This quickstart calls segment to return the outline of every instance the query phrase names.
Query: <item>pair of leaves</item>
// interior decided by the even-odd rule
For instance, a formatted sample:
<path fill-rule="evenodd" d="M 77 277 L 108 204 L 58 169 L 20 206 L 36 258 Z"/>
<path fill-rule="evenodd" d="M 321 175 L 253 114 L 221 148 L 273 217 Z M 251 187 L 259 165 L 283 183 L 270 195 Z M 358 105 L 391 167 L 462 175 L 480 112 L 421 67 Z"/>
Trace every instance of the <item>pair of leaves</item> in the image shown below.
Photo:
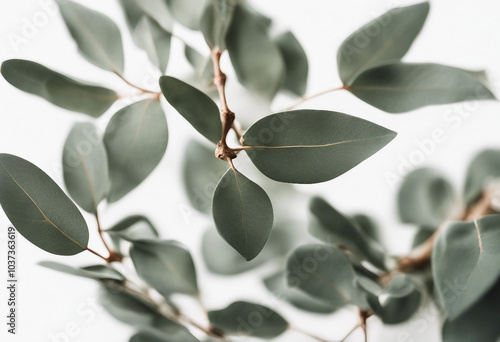
<path fill-rule="evenodd" d="M 463 195 L 467 206 L 474 204 L 481 197 L 483 192 L 487 187 L 489 183 L 495 180 L 495 178 L 500 178 L 500 150 L 488 149 L 478 154 L 471 162 L 467 170 L 465 186 L 464 185 Z"/>
<path fill-rule="evenodd" d="M 69 274 L 80 277 L 102 281 L 114 281 L 121 282 L 125 281 L 125 277 L 120 273 L 113 268 L 106 265 L 96 265 L 79 268 L 76 268 L 59 263 L 55 262 L 46 261 L 44 262 L 40 262 L 39 265 L 57 271 Z"/>

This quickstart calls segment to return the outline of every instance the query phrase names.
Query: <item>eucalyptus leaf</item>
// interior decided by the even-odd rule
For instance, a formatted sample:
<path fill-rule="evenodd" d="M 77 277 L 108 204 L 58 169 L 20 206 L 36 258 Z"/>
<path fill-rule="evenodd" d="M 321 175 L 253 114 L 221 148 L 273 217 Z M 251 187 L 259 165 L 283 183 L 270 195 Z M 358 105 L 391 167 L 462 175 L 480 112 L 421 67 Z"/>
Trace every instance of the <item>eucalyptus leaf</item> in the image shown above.
<path fill-rule="evenodd" d="M 189 45 L 185 45 L 185 49 L 184 50 L 185 56 L 188 61 L 193 67 L 197 75 L 208 84 L 211 84 L 213 81 L 214 73 L 212 61 L 209 56 L 204 56 L 195 49 Z"/>
<path fill-rule="evenodd" d="M 468 166 L 463 194 L 467 206 L 474 204 L 482 195 L 488 184 L 500 178 L 500 150 L 487 149 L 475 156 Z"/>
<path fill-rule="evenodd" d="M 198 294 L 196 273 L 194 263 L 189 251 L 176 241 L 154 240 L 136 240 L 133 244 L 130 250 L 130 255 L 139 276 L 166 298 L 175 293 L 180 293 L 192 295 Z"/>
<path fill-rule="evenodd" d="M 198 30 L 200 27 L 200 23 L 204 10 L 206 6 L 206 0 L 165 0 L 171 15 L 173 16 L 173 18 L 181 24 L 193 30 Z"/>
<path fill-rule="evenodd" d="M 159 68 L 163 74 L 166 70 L 169 58 L 172 34 L 166 31 L 154 20 L 146 16 L 144 16 L 138 23 L 133 33 L 134 39 L 139 47 L 146 51 L 149 59 L 153 64 Z"/>
<path fill-rule="evenodd" d="M 38 264 L 42 266 L 56 271 L 57 271 L 73 275 L 80 277 L 92 279 L 97 280 L 109 280 L 121 282 L 125 281 L 125 277 L 120 273 L 114 269 L 106 265 L 97 265 L 89 266 L 81 268 L 77 268 L 56 262 L 45 261 Z"/>
<path fill-rule="evenodd" d="M 169 13 L 165 0 L 120 0 L 120 3 L 124 11 L 130 31 L 133 33 L 137 25 L 144 16 L 150 17 L 166 31 L 170 33 L 172 32 L 173 24 L 173 19 Z"/>
<path fill-rule="evenodd" d="M 53 104 L 68 110 L 84 113 L 94 117 L 99 117 L 118 99 L 118 95 L 113 91 L 109 89 L 81 82 L 51 70 L 40 64 L 30 61 L 18 59 L 13 59 L 2 62 L 1 71 L 3 76 L 10 84 L 19 89 L 28 93 L 39 96 Z"/>
<path fill-rule="evenodd" d="M 310 184 L 327 181 L 337 177 L 346 172 L 366 159 L 382 148 L 395 137 L 396 133 L 385 128 L 365 120 L 337 112 L 316 110 L 298 110 L 274 114 L 267 116 L 253 124 L 244 134 L 244 144 L 249 147 L 246 151 L 253 162 L 260 171 L 268 177 L 281 182 Z"/>
<path fill-rule="evenodd" d="M 273 210 L 271 202 L 268 196 L 263 189 L 236 170 L 229 169 L 220 180 L 215 190 L 212 203 L 213 215 L 216 226 L 219 233 L 245 260 L 249 261 L 255 258 L 263 249 L 270 236 L 273 224 Z"/>
<path fill-rule="evenodd" d="M 198 342 L 200 341 L 186 331 L 180 330 L 183 333 L 171 334 L 161 334 L 153 331 L 147 332 L 140 332 L 134 335 L 128 342 Z"/>
<path fill-rule="evenodd" d="M 216 47 L 221 50 L 225 50 L 226 46 L 226 36 L 233 17 L 233 12 L 238 0 L 209 0 L 209 2 L 205 9 L 201 19 L 200 28 L 204 36 L 207 43 L 212 49 Z"/>
<path fill-rule="evenodd" d="M 306 90 L 308 73 L 309 66 L 307 57 L 301 45 L 291 31 L 288 31 L 283 33 L 274 39 L 282 55 L 285 65 L 286 76 L 282 88 L 288 90 L 298 96 L 303 96 Z"/>
<path fill-rule="evenodd" d="M 375 241 L 379 242 L 380 244 L 380 238 L 381 240 L 379 228 L 376 222 L 370 217 L 364 214 L 356 214 L 351 216 L 351 220 L 353 220 L 361 230 L 362 233 Z"/>
<path fill-rule="evenodd" d="M 201 91 L 182 81 L 176 78 L 168 76 L 162 76 L 159 81 L 162 92 L 166 99 L 197 131 L 215 144 L 221 139 L 222 133 L 222 126 L 220 122 L 220 115 L 218 107 L 213 100 Z"/>
<path fill-rule="evenodd" d="M 500 254 L 500 215 L 490 215 L 471 222 L 457 222 L 447 226 L 445 230 L 439 234 L 432 255 L 433 275 L 440 301 L 444 304 L 449 320 L 454 320 L 469 309 L 494 286 L 500 276 L 500 265 L 498 261 Z"/>
<path fill-rule="evenodd" d="M 280 335 L 288 329 L 288 323 L 283 317 L 273 310 L 267 307 L 258 304 L 242 301 L 238 301 L 221 310 L 208 312 L 209 319 L 212 325 L 228 334 L 248 335 L 249 336 L 267 339 L 271 339 Z"/>
<path fill-rule="evenodd" d="M 113 242 L 116 251 L 123 255 L 123 252 L 121 246 L 121 240 L 132 242 L 143 239 L 155 239 L 159 237 L 158 231 L 147 217 L 140 215 L 134 215 L 126 218 L 117 223 L 111 228 L 105 231 L 109 235 Z"/>
<path fill-rule="evenodd" d="M 489 89 L 474 77 L 462 70 L 448 66 L 436 64 L 417 64 L 391 63 L 369 69 L 360 74 L 352 83 L 348 89 L 356 96 L 367 103 L 377 108 L 390 113 L 399 113 L 411 111 L 424 106 L 446 104 L 465 101 L 495 99 L 495 97 Z"/>
<path fill-rule="evenodd" d="M 69 193 L 76 203 L 87 212 L 93 213 L 97 214 L 97 207 L 100 202 L 107 197 L 109 189 L 109 182 L 108 165 L 106 151 L 102 139 L 98 134 L 97 129 L 93 123 L 77 123 L 73 127 L 68 136 L 64 145 L 62 162 L 63 166 L 64 180 Z"/>
<path fill-rule="evenodd" d="M 413 239 L 412 245 L 412 249 L 416 248 L 417 247 L 429 239 L 435 232 L 433 230 L 425 228 L 419 228 L 416 233 Z"/>
<path fill-rule="evenodd" d="M 358 74 L 374 66 L 391 61 L 400 60 L 406 53 L 421 30 L 429 11 L 429 2 L 425 2 L 405 7 L 394 8 L 366 24 L 348 37 L 341 45 L 338 51 L 337 58 L 338 71 L 341 79 L 345 85 L 351 85 Z"/>
<path fill-rule="evenodd" d="M 95 65 L 105 70 L 113 72 L 121 75 L 124 71 L 124 58 L 121 35 L 118 27 L 111 19 L 99 12 L 93 10 L 69 0 L 57 0 L 61 14 L 71 35 L 75 41 L 82 56 Z"/>
<path fill-rule="evenodd" d="M 75 205 L 52 179 L 44 172 L 36 166 L 26 160 L 10 154 L 0 154 L 0 203 L 8 218 L 20 234 L 36 246 L 50 253 L 60 255 L 74 255 L 86 250 L 89 239 L 89 233 L 87 225 L 82 215 Z"/>
<path fill-rule="evenodd" d="M 134 103 L 121 109 L 111 118 L 104 135 L 104 142 L 108 156 L 111 185 L 108 201 L 114 202 L 120 199 L 142 182 L 156 167 L 164 155 L 168 141 L 168 129 L 166 119 L 159 102 L 149 99 Z"/>

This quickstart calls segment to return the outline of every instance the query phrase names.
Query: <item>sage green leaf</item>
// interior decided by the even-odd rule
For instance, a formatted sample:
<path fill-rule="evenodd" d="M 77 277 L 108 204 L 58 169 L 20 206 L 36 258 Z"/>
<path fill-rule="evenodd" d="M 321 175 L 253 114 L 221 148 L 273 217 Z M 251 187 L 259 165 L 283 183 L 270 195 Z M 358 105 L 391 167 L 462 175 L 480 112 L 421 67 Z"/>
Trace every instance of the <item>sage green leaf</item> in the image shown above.
<path fill-rule="evenodd" d="M 273 224 L 273 210 L 271 202 L 265 191 L 238 171 L 229 169 L 220 180 L 215 190 L 212 204 L 213 216 L 218 232 L 245 260 L 249 261 L 255 258 L 263 249 L 270 236 Z"/>
<path fill-rule="evenodd" d="M 385 262 L 386 257 L 383 248 L 374 240 L 365 234 L 356 222 L 339 212 L 323 199 L 319 197 L 314 197 L 310 203 L 309 208 L 312 215 L 309 226 L 309 232 L 315 237 L 329 244 L 346 248 L 358 257 L 365 259 L 380 269 L 386 269 Z"/>
<path fill-rule="evenodd" d="M 476 155 L 469 165 L 467 171 L 463 193 L 464 198 L 467 206 L 474 204 L 479 199 L 489 183 L 500 177 L 500 150 L 487 149 Z"/>
<path fill-rule="evenodd" d="M 173 77 L 167 76 L 162 76 L 159 81 L 162 92 L 166 99 L 196 130 L 208 139 L 216 144 L 221 139 L 222 133 L 222 126 L 220 122 L 220 116 L 218 107 L 213 100 L 201 91 L 182 81 Z"/>
<path fill-rule="evenodd" d="M 0 203 L 7 217 L 21 235 L 38 247 L 50 253 L 58 255 L 74 255 L 86 250 L 89 238 L 89 233 L 87 225 L 82 215 L 75 205 L 52 179 L 44 172 L 36 166 L 26 160 L 10 154 L 0 154 Z"/>
<path fill-rule="evenodd" d="M 97 213 L 97 207 L 100 202 L 107 197 L 109 189 L 109 182 L 108 165 L 106 151 L 102 139 L 98 134 L 97 129 L 93 123 L 77 123 L 73 127 L 68 136 L 64 145 L 62 162 L 63 166 L 64 180 L 69 193 L 76 203 L 87 212 L 93 213 Z"/>
<path fill-rule="evenodd" d="M 399 216 L 402 222 L 429 227 L 437 227 L 450 217 L 454 208 L 457 203 L 453 187 L 441 173 L 431 168 L 422 168 L 410 172 L 405 178 L 398 192 L 398 210 Z"/>
<path fill-rule="evenodd" d="M 258 304 L 242 301 L 238 301 L 221 310 L 211 311 L 207 314 L 212 325 L 228 334 L 233 334 L 244 335 L 267 339 L 271 339 L 280 335 L 288 329 L 288 323 L 280 314 L 269 308 Z"/>
<path fill-rule="evenodd" d="M 168 129 L 166 119 L 159 102 L 150 99 L 134 103 L 121 109 L 111 118 L 104 135 L 104 142 L 108 156 L 111 187 L 107 202 L 114 202 L 120 199 L 142 182 L 155 168 L 161 160 L 165 152 L 168 141 Z"/>
<path fill-rule="evenodd" d="M 339 308 L 347 304 L 352 304 L 357 306 L 363 310 L 367 308 L 366 300 L 363 292 L 359 287 L 355 286 L 357 276 L 346 254 L 339 249 L 335 247 L 324 245 L 306 245 L 298 248 L 293 252 L 288 261 L 287 268 L 287 279 L 289 286 L 298 288 L 308 294 L 318 299 L 326 301 L 335 308 Z"/>
<path fill-rule="evenodd" d="M 285 63 L 277 44 L 272 41 L 266 27 L 262 25 L 261 19 L 257 16 L 247 6 L 239 5 L 234 9 L 232 22 L 227 33 L 226 40 L 227 49 L 238 79 L 244 86 L 268 98 L 272 99 L 283 83 L 285 75 Z"/>
<path fill-rule="evenodd" d="M 288 286 L 285 272 L 281 270 L 265 278 L 263 281 L 267 289 L 271 292 L 278 298 L 288 302 L 299 309 L 320 314 L 328 314 L 333 313 L 336 309 L 323 300 L 319 300 L 296 288 L 290 287 Z"/>
<path fill-rule="evenodd" d="M 197 75 L 208 84 L 212 84 L 214 75 L 212 60 L 209 56 L 204 56 L 195 49 L 188 45 L 185 45 L 185 49 L 184 52 L 187 60 L 193 67 Z"/>
<path fill-rule="evenodd" d="M 500 326 L 498 323 L 498 315 L 500 304 L 500 282 L 497 282 L 495 286 L 478 302 L 461 316 L 451 321 L 447 320 L 444 324 L 442 332 L 442 338 L 443 342 L 468 342 L 472 341 L 491 342 L 498 342 L 498 337 L 500 337 Z"/>
<path fill-rule="evenodd" d="M 189 251 L 176 241 L 154 240 L 136 240 L 133 244 L 130 250 L 130 254 L 138 275 L 145 281 L 159 292 L 162 296 L 167 297 L 174 293 L 182 293 L 192 295 L 198 294 L 196 273 L 194 263 Z"/>
<path fill-rule="evenodd" d="M 124 11 L 129 29 L 133 33 L 140 20 L 145 16 L 150 17 L 166 31 L 171 33 L 173 26 L 173 19 L 169 13 L 165 0 L 120 0 L 120 4 Z"/>
<path fill-rule="evenodd" d="M 376 222 L 370 217 L 364 214 L 356 214 L 351 216 L 351 220 L 353 220 L 361 230 L 362 233 L 375 241 L 379 242 L 380 244 L 380 233 L 379 228 Z"/>
<path fill-rule="evenodd" d="M 174 19 L 184 26 L 190 29 L 194 30 L 198 30 L 200 27 L 200 23 L 204 10 L 206 6 L 206 0 L 165 0 L 169 9 L 170 13 Z"/>
<path fill-rule="evenodd" d="M 159 237 L 158 231 L 147 217 L 140 215 L 134 215 L 126 218 L 117 223 L 111 228 L 105 231 L 110 237 L 113 242 L 116 251 L 124 255 L 121 244 L 122 240 L 132 242 L 143 239 L 155 239 Z"/>
<path fill-rule="evenodd" d="M 308 59 L 301 45 L 291 31 L 286 31 L 274 39 L 282 55 L 285 65 L 285 71 L 286 73 L 284 82 L 282 88 L 288 90 L 298 96 L 303 96 L 306 90 L 308 73 Z"/>
<path fill-rule="evenodd" d="M 496 99 L 489 89 L 474 77 L 462 70 L 448 66 L 436 64 L 415 64 L 391 63 L 369 69 L 360 74 L 353 82 L 348 89 L 356 96 L 367 103 L 377 108 L 390 113 L 398 113 L 407 112 L 424 106 L 446 104 L 464 101 Z"/>
<path fill-rule="evenodd" d="M 161 70 L 160 72 L 164 73 L 167 67 L 170 52 L 171 38 L 171 33 L 166 31 L 154 20 L 144 15 L 135 28 L 133 35 L 137 45 L 146 52 L 150 61 Z"/>
<path fill-rule="evenodd" d="M 336 112 L 316 110 L 298 110 L 274 114 L 267 116 L 253 124 L 244 134 L 244 144 L 250 147 L 246 151 L 252 161 L 263 174 L 272 179 L 283 182 L 308 184 L 328 181 L 341 175 L 368 158 L 387 144 L 395 137 L 396 133 L 368 121 L 344 114 Z"/>
<path fill-rule="evenodd" d="M 113 72 L 121 75 L 124 71 L 124 58 L 121 35 L 118 27 L 111 19 L 99 12 L 93 10 L 69 0 L 58 0 L 57 2 L 62 16 L 71 35 L 77 44 L 79 52 L 91 63 L 105 70 Z"/>
<path fill-rule="evenodd" d="M 392 9 L 368 23 L 353 33 L 343 42 L 338 51 L 337 60 L 339 75 L 345 85 L 351 85 L 358 74 L 374 66 L 391 61 L 400 60 L 406 53 L 419 33 L 426 19 L 430 7 L 428 2 L 423 2 L 418 4 L 405 7 L 401 7 Z"/>
<path fill-rule="evenodd" d="M 500 254 L 500 215 L 490 215 L 471 222 L 458 222 L 447 226 L 445 230 L 439 234 L 432 255 L 433 275 L 439 298 L 443 304 L 450 320 L 454 320 L 469 309 L 494 286 L 500 276 L 500 263 L 498 262 Z"/>
<path fill-rule="evenodd" d="M 417 247 L 426 241 L 433 235 L 435 231 L 425 228 L 419 228 L 413 239 L 412 245 L 412 249 Z"/>
<path fill-rule="evenodd" d="M 3 76 L 10 84 L 19 89 L 28 93 L 39 96 L 53 104 L 68 110 L 84 113 L 94 117 L 99 117 L 118 99 L 118 95 L 113 91 L 109 89 L 77 81 L 64 75 L 51 70 L 37 63 L 30 61 L 18 59 L 12 59 L 3 62 L 1 68 L 1 72 Z"/>
<path fill-rule="evenodd" d="M 38 264 L 42 266 L 56 271 L 57 271 L 81 277 L 86 278 L 97 280 L 112 280 L 122 282 L 125 280 L 125 277 L 120 273 L 114 269 L 106 265 L 97 265 L 89 266 L 81 268 L 76 268 L 56 262 L 45 261 Z"/>
<path fill-rule="evenodd" d="M 231 0 L 210 0 L 204 11 L 201 19 L 200 28 L 204 36 L 207 43 L 212 49 L 216 47 L 221 51 L 226 49 L 226 35 L 232 20 L 234 8 L 235 8 L 237 1 Z"/>
<path fill-rule="evenodd" d="M 172 334 L 171 333 L 167 334 L 161 334 L 153 331 L 149 332 L 140 332 L 134 335 L 128 342 L 199 342 L 199 340 L 197 339 L 188 332 L 181 329 L 182 333 Z"/>

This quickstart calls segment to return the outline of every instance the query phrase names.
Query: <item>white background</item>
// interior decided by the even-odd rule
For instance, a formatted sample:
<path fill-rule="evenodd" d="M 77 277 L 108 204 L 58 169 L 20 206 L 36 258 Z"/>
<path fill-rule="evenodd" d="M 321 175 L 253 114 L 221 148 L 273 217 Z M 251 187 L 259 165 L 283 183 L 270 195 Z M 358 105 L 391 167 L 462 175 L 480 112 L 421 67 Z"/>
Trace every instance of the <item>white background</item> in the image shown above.
<path fill-rule="evenodd" d="M 486 147 L 499 147 L 500 105 L 493 101 L 423 108 L 406 114 L 392 115 L 380 111 L 343 92 L 336 92 L 308 102 L 305 107 L 341 111 L 370 120 L 398 132 L 398 137 L 380 152 L 345 175 L 327 183 L 300 187 L 305 194 L 322 194 L 338 208 L 347 212 L 366 212 L 376 217 L 382 227 L 386 244 L 394 255 L 407 252 L 414 229 L 398 223 L 395 208 L 395 191 L 386 179 L 388 173 L 397 174 L 402 161 L 421 154 L 417 142 L 431 138 L 435 129 L 441 129 L 447 138 L 436 145 L 421 163 L 440 169 L 461 190 L 467 164 L 476 153 Z M 103 209 L 103 225 L 107 227 L 126 215 L 140 213 L 150 216 L 165 237 L 178 239 L 188 245 L 195 255 L 203 298 L 209 308 L 221 308 L 236 299 L 252 299 L 277 308 L 295 325 L 331 340 L 339 340 L 356 322 L 356 312 L 345 310 L 328 317 L 305 314 L 274 300 L 263 288 L 258 274 L 252 273 L 232 278 L 216 277 L 207 273 L 199 256 L 199 236 L 211 220 L 192 211 L 182 189 L 180 168 L 184 143 L 191 137 L 199 138 L 181 117 L 165 104 L 170 128 L 170 140 L 166 156 L 148 180 L 119 203 Z M 51 341 L 50 335 L 64 332 L 68 325 L 76 327 L 77 333 L 70 341 L 96 341 L 119 342 L 127 341 L 133 330 L 117 322 L 100 309 L 91 309 L 88 303 L 96 298 L 97 284 L 47 270 L 35 265 L 43 259 L 84 265 L 100 261 L 88 253 L 69 258 L 48 255 L 18 236 L 19 316 L 18 336 L 13 337 L 5 334 L 6 290 L 0 290 L 0 336 L 10 341 Z M 500 7 L 497 0 L 440 0 L 432 2 L 431 11 L 424 28 L 404 60 L 414 62 L 435 62 L 471 69 L 487 69 L 495 94 L 500 96 Z M 340 85 L 336 69 L 336 49 L 345 37 L 366 22 L 397 4 L 406 5 L 408 1 L 367 0 L 337 1 L 251 0 L 255 7 L 275 19 L 279 28 L 291 28 L 305 49 L 310 61 L 309 94 Z M 125 95 L 134 92 L 114 76 L 88 63 L 78 54 L 76 47 L 52 2 L 48 0 L 1 0 L 0 5 L 0 60 L 15 58 L 30 59 L 72 76 L 109 86 Z M 74 122 L 89 120 L 86 116 L 69 112 L 14 88 L 1 78 L 0 83 L 0 151 L 16 154 L 36 164 L 63 186 L 60 162 L 64 140 Z M 116 0 L 100 1 L 92 0 L 84 3 L 112 17 L 121 27 L 126 57 L 126 76 L 138 84 L 154 87 L 149 81 L 158 77 L 143 53 L 133 45 Z M 432 311 L 423 310 L 411 323 L 383 329 L 375 318 L 369 321 L 370 341 L 439 341 L 438 323 Z M 230 106 L 243 122 L 250 123 L 274 110 L 279 110 L 296 100 L 280 96 L 269 109 L 239 86 L 235 80 L 226 56 L 222 67 L 229 73 L 228 94 Z M 167 74 L 185 78 L 190 70 L 182 55 L 182 45 L 175 40 Z M 5 249 L 7 218 L 0 214 L 0 289 L 6 280 Z M 208 52 L 200 35 L 177 27 L 176 32 L 204 52 Z M 18 47 L 11 42 L 13 35 L 22 36 L 27 22 L 38 24 L 34 31 Z M 102 245 L 96 237 L 93 218 L 86 216 L 92 233 L 90 247 L 103 252 Z M 304 337 L 290 332 L 278 341 L 309 341 Z M 122 103 L 112 108 L 99 122 L 102 127 Z M 252 172 L 252 166 L 237 159 L 236 166 L 244 166 L 243 171 Z M 306 208 L 302 206 L 298 216 L 305 217 Z M 351 341 L 361 341 L 361 335 L 353 335 Z"/>

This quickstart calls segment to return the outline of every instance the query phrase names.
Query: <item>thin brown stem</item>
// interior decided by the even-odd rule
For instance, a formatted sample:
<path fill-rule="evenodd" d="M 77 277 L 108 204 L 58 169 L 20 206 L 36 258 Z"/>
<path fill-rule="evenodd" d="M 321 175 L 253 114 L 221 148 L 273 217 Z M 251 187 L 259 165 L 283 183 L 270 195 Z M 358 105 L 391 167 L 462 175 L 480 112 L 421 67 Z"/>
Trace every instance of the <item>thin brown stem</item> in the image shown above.
<path fill-rule="evenodd" d="M 97 256 L 102 259 L 106 261 L 107 263 L 108 261 L 108 259 L 100 254 L 91 249 L 87 247 L 84 249 L 86 250 Z"/>
<path fill-rule="evenodd" d="M 293 105 L 286 108 L 283 110 L 286 111 L 291 110 L 297 107 L 303 103 L 315 98 L 316 98 L 329 93 L 340 90 L 349 90 L 348 86 L 344 85 L 343 86 L 326 90 L 315 94 L 303 97 L 303 98 Z"/>
<path fill-rule="evenodd" d="M 329 342 L 329 341 L 315 335 L 308 332 L 302 330 L 294 326 L 289 326 L 289 330 L 291 330 L 299 333 L 305 336 L 307 336 L 320 342 Z"/>
<path fill-rule="evenodd" d="M 361 310 L 359 310 L 359 317 L 360 321 L 359 326 L 362 328 L 364 336 L 364 341 L 367 342 L 368 338 L 367 337 L 367 326 L 366 322 L 368 317 L 370 317 L 371 314 L 367 311 Z"/>
<path fill-rule="evenodd" d="M 358 323 L 357 325 L 350 330 L 345 336 L 342 340 L 338 341 L 341 342 L 345 342 L 357 329 L 361 327 Z"/>
<path fill-rule="evenodd" d="M 128 85 L 139 90 L 143 93 L 159 94 L 157 92 L 149 90 L 146 89 L 136 85 L 127 80 L 124 76 L 119 73 L 115 71 L 114 72 L 115 74 Z"/>
<path fill-rule="evenodd" d="M 97 222 L 98 233 L 105 247 L 109 254 L 108 258 L 104 259 L 109 263 L 114 262 L 121 262 L 124 258 L 119 254 L 111 249 L 107 243 L 104 237 L 103 232 L 98 213 L 97 209 L 96 208 L 95 214 L 96 224 Z"/>

